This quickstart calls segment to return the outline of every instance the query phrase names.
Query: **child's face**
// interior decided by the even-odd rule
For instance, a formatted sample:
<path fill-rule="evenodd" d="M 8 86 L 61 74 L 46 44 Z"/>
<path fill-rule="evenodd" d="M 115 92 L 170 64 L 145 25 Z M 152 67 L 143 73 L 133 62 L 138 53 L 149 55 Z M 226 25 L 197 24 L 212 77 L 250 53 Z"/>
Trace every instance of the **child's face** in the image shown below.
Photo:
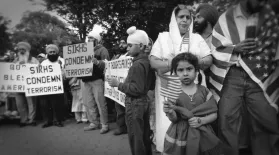
<path fill-rule="evenodd" d="M 141 51 L 140 46 L 139 44 L 132 44 L 128 43 L 127 50 L 128 54 L 126 55 L 133 57 L 135 57 L 139 55 L 140 51 Z"/>
<path fill-rule="evenodd" d="M 178 65 L 176 71 L 176 72 L 179 77 L 179 78 L 184 85 L 189 85 L 193 83 L 196 78 L 196 70 L 194 66 L 187 61 L 181 61 L 177 63 L 179 64 Z"/>

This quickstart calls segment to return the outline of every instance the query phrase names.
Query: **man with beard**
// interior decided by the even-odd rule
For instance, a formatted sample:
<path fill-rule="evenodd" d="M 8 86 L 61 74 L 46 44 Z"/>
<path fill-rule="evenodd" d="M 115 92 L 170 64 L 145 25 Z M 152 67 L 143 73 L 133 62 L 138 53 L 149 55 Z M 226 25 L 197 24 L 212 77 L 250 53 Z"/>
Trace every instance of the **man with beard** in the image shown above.
<path fill-rule="evenodd" d="M 20 127 L 26 126 L 27 125 L 31 125 L 35 126 L 36 124 L 35 120 L 36 112 L 36 104 L 34 99 L 36 98 L 32 97 L 27 97 L 26 98 L 25 93 L 16 93 L 15 97 L 16 101 L 16 103 L 20 116 Z M 18 53 L 18 58 L 14 60 L 15 63 L 20 64 L 39 64 L 38 60 L 30 55 L 31 46 L 29 43 L 25 42 L 20 42 L 16 45 L 17 55 Z"/>
<path fill-rule="evenodd" d="M 41 127 L 44 128 L 49 127 L 53 125 L 55 125 L 59 127 L 63 127 L 62 121 L 63 119 L 63 105 L 64 95 L 62 94 L 55 94 L 51 95 L 47 95 L 43 96 L 44 98 L 45 103 L 43 108 L 45 112 L 45 116 L 47 117 L 47 122 Z M 64 59 L 60 57 L 59 56 L 59 49 L 56 45 L 52 44 L 51 44 L 46 47 L 47 59 L 42 62 L 41 64 L 42 66 L 47 65 L 59 64 L 61 66 L 62 72 L 63 74 L 64 63 Z M 55 116 L 56 122 L 54 122 L 53 116 Z"/>
<path fill-rule="evenodd" d="M 89 126 L 84 128 L 85 131 L 95 130 L 101 128 L 100 133 L 100 134 L 104 134 L 108 132 L 109 131 L 108 120 L 108 116 L 107 103 L 104 96 L 104 73 L 105 65 L 104 60 L 109 60 L 109 55 L 108 51 L 101 43 L 102 39 L 101 34 L 102 33 L 97 30 L 99 29 L 94 29 L 87 35 L 88 42 L 92 42 L 94 43 L 94 47 L 93 70 L 92 76 L 84 77 L 81 78 L 84 83 L 83 87 L 82 88 L 83 104 L 85 105 L 88 119 L 90 123 L 90 125 Z"/>
<path fill-rule="evenodd" d="M 217 10 L 214 6 L 207 4 L 200 4 L 196 11 L 196 14 L 194 24 L 194 31 L 202 36 L 210 48 L 211 48 L 212 32 L 213 28 L 215 25 L 219 17 L 219 14 Z"/>
<path fill-rule="evenodd" d="M 114 133 L 114 135 L 119 135 L 128 133 L 127 132 L 127 127 L 125 121 L 125 107 L 117 103 L 115 103 L 115 107 L 117 115 L 116 124 L 117 122 L 117 128 Z M 119 48 L 119 52 L 115 57 L 115 59 L 124 58 L 126 57 L 127 53 L 127 45 L 126 41 L 127 37 L 122 37 L 121 39 L 120 37 Z"/>
<path fill-rule="evenodd" d="M 223 152 L 226 155 L 238 155 L 239 141 L 241 135 L 240 128 L 243 119 L 248 119 L 246 128 L 249 130 L 249 135 L 251 147 L 253 155 L 279 155 L 279 131 L 277 119 L 279 97 L 279 89 L 278 85 L 279 77 L 279 70 L 278 66 L 279 54 L 278 46 L 279 34 L 278 20 L 272 8 L 267 4 L 267 0 L 242 0 L 230 8 L 224 13 L 220 17 L 213 30 L 212 43 L 214 47 L 213 53 L 214 59 L 213 64 L 210 69 L 210 89 L 218 102 L 219 136 L 225 146 Z M 247 110 L 247 114 L 241 111 L 244 106 Z"/>

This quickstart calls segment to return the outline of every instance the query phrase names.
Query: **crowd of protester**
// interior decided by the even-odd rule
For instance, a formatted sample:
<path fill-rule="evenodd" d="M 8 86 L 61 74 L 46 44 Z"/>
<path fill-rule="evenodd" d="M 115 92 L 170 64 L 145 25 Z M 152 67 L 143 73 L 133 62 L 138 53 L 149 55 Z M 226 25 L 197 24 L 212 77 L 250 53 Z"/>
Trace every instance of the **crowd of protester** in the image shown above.
<path fill-rule="evenodd" d="M 99 130 L 101 135 L 110 131 L 109 113 L 116 112 L 115 118 L 117 126 L 113 135 L 127 134 L 132 155 L 152 155 L 151 143 L 155 145 L 157 151 L 165 155 L 184 155 L 211 154 L 238 155 L 240 149 L 248 149 L 255 155 L 279 155 L 278 94 L 279 86 L 271 83 L 278 81 L 279 39 L 278 17 L 266 1 L 254 0 L 244 0 L 235 4 L 220 16 L 216 8 L 208 4 L 200 4 L 195 12 L 185 5 L 178 5 L 172 12 L 168 32 L 159 33 L 157 40 L 153 43 L 146 32 L 133 26 L 127 30 L 127 35 L 119 39 L 119 44 L 112 55 L 102 44 L 102 37 L 99 32 L 93 30 L 88 34 L 86 42 L 94 42 L 93 72 L 92 76 L 77 78 L 67 78 L 63 72 L 64 60 L 59 54 L 59 48 L 53 44 L 47 46 L 45 54 L 41 53 L 36 58 L 32 57 L 30 51 L 32 47 L 28 42 L 20 42 L 16 44 L 16 54 L 10 53 L 4 56 L 1 61 L 22 64 L 28 63 L 41 65 L 60 64 L 64 81 L 64 94 L 47 95 L 34 97 L 25 97 L 24 93 L 15 93 L 7 95 L 7 104 L 15 103 L 20 119 L 20 128 L 29 125 L 36 126 L 36 108 L 39 107 L 44 121 L 42 127 L 46 128 L 54 125 L 60 127 L 64 127 L 63 120 L 72 112 L 78 124 L 85 123 L 84 131 Z M 105 62 L 107 61 L 133 57 L 133 63 L 124 82 L 120 82 L 116 78 L 108 77 L 107 82 L 111 86 L 126 94 L 125 107 L 104 96 Z M 248 26 L 254 26 L 255 31 L 248 31 Z M 165 91 L 162 85 L 166 85 Z"/>

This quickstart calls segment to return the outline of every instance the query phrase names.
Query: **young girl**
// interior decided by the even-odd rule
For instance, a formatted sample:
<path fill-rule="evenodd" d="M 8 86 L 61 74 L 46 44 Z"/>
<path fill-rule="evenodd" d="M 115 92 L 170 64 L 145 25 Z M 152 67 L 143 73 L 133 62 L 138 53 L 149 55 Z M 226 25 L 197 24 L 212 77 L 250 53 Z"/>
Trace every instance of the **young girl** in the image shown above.
<path fill-rule="evenodd" d="M 172 60 L 171 73 L 175 73 L 179 78 L 181 82 L 182 86 L 182 92 L 179 96 L 175 104 L 168 100 L 164 102 L 164 111 L 169 119 L 172 123 L 169 127 L 165 136 L 164 149 L 164 155 L 189 155 L 218 154 L 219 150 L 218 148 L 219 140 L 215 135 L 212 129 L 209 124 L 214 121 L 217 117 L 217 104 L 212 95 L 210 91 L 205 87 L 199 84 L 195 84 L 194 81 L 196 78 L 197 73 L 199 69 L 198 64 L 198 60 L 196 56 L 190 53 L 181 53 Z"/>

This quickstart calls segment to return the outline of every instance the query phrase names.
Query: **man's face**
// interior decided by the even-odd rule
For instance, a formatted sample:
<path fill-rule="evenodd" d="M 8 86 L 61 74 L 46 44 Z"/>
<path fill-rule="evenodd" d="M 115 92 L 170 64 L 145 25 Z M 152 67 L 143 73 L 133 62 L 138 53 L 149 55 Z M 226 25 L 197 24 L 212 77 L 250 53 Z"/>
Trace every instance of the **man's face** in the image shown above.
<path fill-rule="evenodd" d="M 95 47 L 98 43 L 98 40 L 91 36 L 88 36 L 88 42 L 93 42 L 93 43 Z"/>
<path fill-rule="evenodd" d="M 27 47 L 21 46 L 20 45 L 17 49 L 17 52 L 18 56 L 29 56 L 29 51 L 25 48 Z"/>
<path fill-rule="evenodd" d="M 40 63 L 45 60 L 45 58 L 41 56 L 38 56 L 37 58 Z"/>
<path fill-rule="evenodd" d="M 200 16 L 199 12 L 198 12 L 195 17 L 194 24 L 194 32 L 201 34 L 202 34 L 208 25 L 208 22 L 201 16 Z"/>
<path fill-rule="evenodd" d="M 125 41 L 126 40 L 120 40 L 119 47 L 120 50 L 126 50 L 127 49 L 127 45 Z"/>
<path fill-rule="evenodd" d="M 58 55 L 58 51 L 56 51 L 56 50 L 52 48 L 48 48 L 46 52 L 48 55 Z"/>

